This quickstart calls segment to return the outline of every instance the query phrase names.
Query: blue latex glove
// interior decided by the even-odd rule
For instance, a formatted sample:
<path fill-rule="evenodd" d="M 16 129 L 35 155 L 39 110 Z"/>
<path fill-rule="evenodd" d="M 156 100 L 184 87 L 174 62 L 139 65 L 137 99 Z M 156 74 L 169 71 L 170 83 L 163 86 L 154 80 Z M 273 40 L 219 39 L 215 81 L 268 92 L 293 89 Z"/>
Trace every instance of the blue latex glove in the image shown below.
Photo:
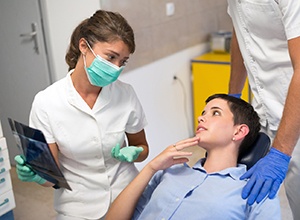
<path fill-rule="evenodd" d="M 238 94 L 229 94 L 227 95 L 232 96 L 237 98 L 241 98 L 241 93 L 236 93 Z"/>
<path fill-rule="evenodd" d="M 113 157 L 121 161 L 126 162 L 131 162 L 135 161 L 143 150 L 143 148 L 141 147 L 130 146 L 124 147 L 120 149 L 120 145 L 118 143 L 113 149 L 112 147 L 111 153 L 112 157 Z"/>
<path fill-rule="evenodd" d="M 43 184 L 47 181 L 45 179 L 41 177 L 33 171 L 30 167 L 25 164 L 25 160 L 19 155 L 18 155 L 14 158 L 17 164 L 16 165 L 16 171 L 19 179 L 24 182 L 35 182 L 39 184 Z"/>
<path fill-rule="evenodd" d="M 244 199 L 248 198 L 247 204 L 252 205 L 255 201 L 258 203 L 262 201 L 269 192 L 268 198 L 272 199 L 274 198 L 281 184 L 285 178 L 288 168 L 289 162 L 291 157 L 272 147 L 269 153 L 265 157 L 261 159 L 248 171 L 239 178 L 242 179 L 251 178 L 247 183 L 242 192 L 242 198 Z"/>

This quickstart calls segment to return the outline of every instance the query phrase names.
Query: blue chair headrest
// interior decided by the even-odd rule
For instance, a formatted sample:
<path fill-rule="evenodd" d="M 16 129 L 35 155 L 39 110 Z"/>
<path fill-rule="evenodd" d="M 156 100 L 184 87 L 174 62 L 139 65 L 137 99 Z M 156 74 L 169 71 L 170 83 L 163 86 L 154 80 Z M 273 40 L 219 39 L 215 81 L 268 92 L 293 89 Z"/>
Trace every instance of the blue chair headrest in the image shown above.
<path fill-rule="evenodd" d="M 238 162 L 239 163 L 244 164 L 246 165 L 248 170 L 260 159 L 265 156 L 268 152 L 270 148 L 271 142 L 269 136 L 262 132 L 259 132 L 258 136 L 254 143 L 253 144 L 248 150 L 247 153 L 246 151 Z"/>
<path fill-rule="evenodd" d="M 238 159 L 238 163 L 247 165 L 247 170 L 248 170 L 260 159 L 266 155 L 269 151 L 271 143 L 270 138 L 265 133 L 261 132 L 259 132 L 258 136 L 252 146 L 245 152 L 243 154 L 239 160 Z M 207 153 L 206 152 L 205 157 L 207 156 Z"/>

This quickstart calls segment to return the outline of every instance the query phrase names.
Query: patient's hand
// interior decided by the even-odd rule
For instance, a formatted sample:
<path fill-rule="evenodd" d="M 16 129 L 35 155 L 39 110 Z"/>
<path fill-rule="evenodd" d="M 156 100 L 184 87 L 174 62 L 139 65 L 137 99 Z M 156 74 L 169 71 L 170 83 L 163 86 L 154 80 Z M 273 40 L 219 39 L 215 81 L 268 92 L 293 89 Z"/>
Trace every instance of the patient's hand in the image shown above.
<path fill-rule="evenodd" d="M 190 152 L 180 151 L 182 150 L 189 147 L 197 145 L 199 141 L 199 137 L 195 137 L 187 139 L 177 142 L 176 144 L 172 145 L 169 146 L 151 161 L 149 162 L 147 166 L 148 166 L 154 171 L 163 170 L 168 168 L 176 164 L 184 163 L 189 161 L 187 157 L 192 155 L 192 152 Z"/>

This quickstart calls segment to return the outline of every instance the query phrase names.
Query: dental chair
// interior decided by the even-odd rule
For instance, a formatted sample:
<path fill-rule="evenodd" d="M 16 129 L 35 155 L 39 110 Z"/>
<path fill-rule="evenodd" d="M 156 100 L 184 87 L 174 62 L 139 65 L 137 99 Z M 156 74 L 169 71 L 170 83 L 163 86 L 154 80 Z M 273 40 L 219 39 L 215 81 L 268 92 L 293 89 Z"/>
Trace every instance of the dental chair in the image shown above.
<path fill-rule="evenodd" d="M 271 143 L 270 138 L 265 133 L 261 132 L 259 132 L 258 136 L 253 145 L 245 152 L 243 154 L 238 161 L 238 163 L 244 164 L 246 165 L 248 170 L 260 159 L 266 155 L 269 151 Z"/>

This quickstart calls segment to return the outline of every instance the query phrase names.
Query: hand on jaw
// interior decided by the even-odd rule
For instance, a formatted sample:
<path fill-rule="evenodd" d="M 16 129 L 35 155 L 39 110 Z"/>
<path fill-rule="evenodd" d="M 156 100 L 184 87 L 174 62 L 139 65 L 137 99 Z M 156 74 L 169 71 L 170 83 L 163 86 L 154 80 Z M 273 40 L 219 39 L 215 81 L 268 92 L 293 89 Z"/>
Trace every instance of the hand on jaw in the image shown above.
<path fill-rule="evenodd" d="M 198 145 L 199 139 L 199 137 L 194 137 L 180 141 L 173 145 L 168 146 L 168 147 L 145 166 L 147 166 L 155 172 L 159 170 L 163 170 L 168 168 L 176 164 L 184 163 L 189 161 L 187 157 L 192 155 L 192 152 L 188 152 L 182 151 L 182 150 L 192 146 Z"/>

